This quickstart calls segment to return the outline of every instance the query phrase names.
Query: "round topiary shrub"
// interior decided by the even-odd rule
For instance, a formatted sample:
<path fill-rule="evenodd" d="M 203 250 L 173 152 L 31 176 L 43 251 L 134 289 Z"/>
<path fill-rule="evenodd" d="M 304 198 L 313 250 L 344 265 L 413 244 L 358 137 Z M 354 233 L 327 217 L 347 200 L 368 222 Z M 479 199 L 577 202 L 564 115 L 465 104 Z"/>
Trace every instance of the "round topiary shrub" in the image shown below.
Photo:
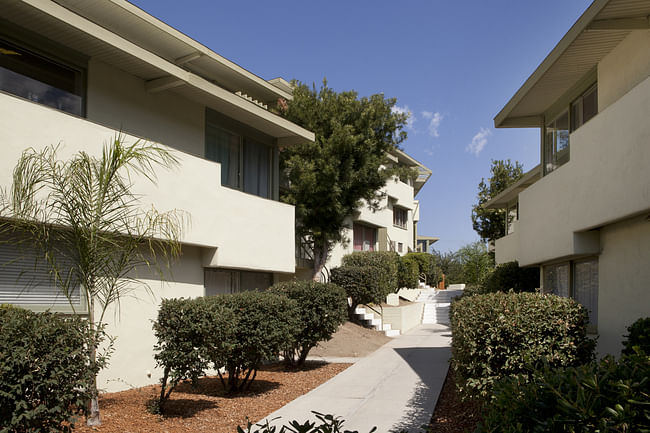
<path fill-rule="evenodd" d="M 283 355 L 288 365 L 302 365 L 305 361 L 309 351 L 321 341 L 329 340 L 340 325 L 347 319 L 347 300 L 345 291 L 340 287 L 331 283 L 321 283 L 308 280 L 277 283 L 271 287 L 270 291 L 296 301 L 298 310 L 298 321 L 295 338 L 291 344 L 283 351 Z"/>
<path fill-rule="evenodd" d="M 38 313 L 10 306 L 0 306 L 0 432 L 13 432 L 72 431 L 81 416 L 87 414 L 88 402 L 93 395 L 95 375 L 106 364 L 106 356 L 98 355 L 94 370 L 90 366 L 90 346 L 93 341 L 86 321 L 78 316 L 63 316 L 48 312 Z M 98 345 L 102 338 L 96 338 L 95 341 Z"/>
<path fill-rule="evenodd" d="M 385 301 L 386 297 L 393 290 L 388 290 L 381 277 L 376 271 L 375 267 L 365 266 L 343 266 L 332 269 L 330 278 L 331 282 L 343 288 L 351 301 L 348 305 L 348 315 L 351 321 L 355 319 L 355 310 L 358 305 L 363 304 L 378 304 Z"/>
<path fill-rule="evenodd" d="M 377 276 L 376 281 L 380 286 L 380 290 L 389 293 L 397 291 L 398 287 L 398 276 L 399 256 L 396 252 L 382 251 L 366 251 L 362 252 L 356 252 L 346 255 L 342 259 L 342 266 L 371 267 Z"/>
<path fill-rule="evenodd" d="M 468 397 L 486 397 L 491 390 L 494 382 L 505 377 L 518 374 L 526 375 L 534 364 L 544 361 L 551 367 L 566 367 L 584 364 L 593 358 L 594 342 L 586 336 L 587 313 L 584 307 L 569 298 L 531 293 L 500 293 L 466 296 L 452 303 L 451 311 L 452 343 L 452 365 L 457 376 L 461 392 Z"/>

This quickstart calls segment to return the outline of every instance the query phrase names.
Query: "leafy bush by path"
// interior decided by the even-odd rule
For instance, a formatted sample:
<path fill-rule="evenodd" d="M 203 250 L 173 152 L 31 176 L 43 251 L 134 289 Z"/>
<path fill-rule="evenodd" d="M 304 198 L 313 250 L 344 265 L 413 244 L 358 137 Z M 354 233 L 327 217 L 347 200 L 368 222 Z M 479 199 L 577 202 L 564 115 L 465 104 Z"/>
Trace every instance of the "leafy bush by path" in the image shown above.
<path fill-rule="evenodd" d="M 342 266 L 356 266 L 363 267 L 367 266 L 373 268 L 377 276 L 377 280 L 380 285 L 380 289 L 388 294 L 397 291 L 398 287 L 398 270 L 399 256 L 396 252 L 382 251 L 366 251 L 362 252 L 356 252 L 346 255 L 342 259 Z"/>
<path fill-rule="evenodd" d="M 0 306 L 0 432 L 71 432 L 79 416 L 87 413 L 87 403 L 93 395 L 95 374 L 106 364 L 106 354 L 98 354 L 95 370 L 89 367 L 91 334 L 85 321 L 77 316 L 67 317 L 51 313 L 37 313 L 14 307 Z M 95 341 L 98 345 L 103 336 L 102 328 Z"/>
<path fill-rule="evenodd" d="M 494 387 L 494 397 L 489 403 L 479 432 L 490 433 L 568 432 L 572 433 L 605 432 L 650 432 L 650 357 L 646 354 L 635 354 L 628 356 L 623 356 L 619 362 L 610 357 L 578 367 L 555 370 L 547 367 L 535 375 L 532 380 L 524 376 L 510 377 L 496 383 Z"/>
<path fill-rule="evenodd" d="M 406 288 L 413 289 L 418 287 L 419 277 L 419 266 L 417 261 L 413 258 L 407 255 L 405 256 L 399 257 L 398 268 L 398 288 Z"/>
<path fill-rule="evenodd" d="M 206 298 L 188 299 L 163 299 L 157 318 L 152 327 L 158 343 L 154 346 L 157 367 L 163 367 L 163 376 L 161 380 L 161 390 L 157 409 L 164 412 L 164 406 L 174 388 L 183 380 L 190 379 L 194 385 L 210 366 L 210 362 L 216 359 L 224 360 L 225 354 L 225 348 L 232 341 L 235 322 L 234 313 L 222 305 L 218 305 Z"/>
<path fill-rule="evenodd" d="M 279 429 L 275 426 L 271 426 L 268 421 L 254 425 L 249 422 L 245 430 L 238 426 L 237 433 L 287 433 L 291 432 L 298 433 L 360 433 L 357 431 L 343 430 L 344 419 L 330 414 L 324 414 L 314 411 L 311 412 L 318 418 L 318 422 L 308 421 L 301 423 L 296 420 L 290 421 Z M 378 428 L 374 427 L 368 433 L 374 433 Z"/>
<path fill-rule="evenodd" d="M 417 262 L 418 266 L 418 274 L 421 279 L 432 287 L 436 286 L 442 279 L 442 270 L 437 266 L 436 262 L 437 260 L 435 255 L 421 252 L 413 252 L 405 255 L 404 258 L 408 258 Z"/>
<path fill-rule="evenodd" d="M 329 340 L 340 325 L 347 319 L 347 301 L 345 291 L 340 287 L 331 283 L 320 283 L 309 280 L 307 281 L 294 281 L 278 283 L 271 287 L 270 291 L 296 301 L 298 309 L 298 322 L 295 338 L 289 346 L 285 346 L 283 353 L 286 362 L 290 365 L 303 365 L 309 352 L 318 342 Z"/>
<path fill-rule="evenodd" d="M 496 293 L 464 297 L 452 303 L 451 313 L 452 341 L 452 365 L 458 377 L 459 389 L 465 397 L 487 397 L 495 381 L 507 376 L 527 373 L 531 365 L 546 359 L 550 367 L 566 367 L 584 364 L 593 358 L 594 342 L 586 336 L 587 313 L 583 307 L 571 299 L 556 296 L 530 293 Z"/>
<path fill-rule="evenodd" d="M 512 290 L 517 293 L 522 292 L 535 292 L 536 288 L 540 286 L 540 279 L 539 268 L 520 268 L 517 261 L 514 261 L 498 265 L 481 286 L 478 293 L 494 293 L 499 291 L 506 292 Z"/>
<path fill-rule="evenodd" d="M 352 300 L 348 307 L 348 315 L 350 320 L 354 320 L 355 316 L 354 312 L 357 306 L 361 304 L 378 304 L 385 301 L 386 297 L 391 291 L 386 290 L 385 285 L 381 284 L 381 277 L 376 273 L 374 268 L 367 266 L 343 266 L 332 269 L 330 278 L 331 282 L 341 287 L 345 290 L 347 296 Z"/>
<path fill-rule="evenodd" d="M 646 354 L 650 355 L 650 317 L 640 318 L 627 328 L 628 334 L 623 342 L 624 348 L 622 352 L 624 354 L 631 354 L 635 353 L 634 347 L 637 347 Z"/>
<path fill-rule="evenodd" d="M 216 368 L 223 366 L 228 374 L 227 382 L 219 371 L 219 376 L 224 387 L 231 393 L 239 392 L 247 388 L 254 379 L 258 368 L 263 361 L 277 358 L 287 345 L 295 340 L 296 332 L 300 328 L 298 304 L 292 299 L 269 292 L 242 292 L 236 294 L 211 297 L 206 299 L 213 309 L 223 307 L 233 313 L 235 317 L 233 331 L 225 345 L 223 351 L 218 350 L 211 360 Z"/>

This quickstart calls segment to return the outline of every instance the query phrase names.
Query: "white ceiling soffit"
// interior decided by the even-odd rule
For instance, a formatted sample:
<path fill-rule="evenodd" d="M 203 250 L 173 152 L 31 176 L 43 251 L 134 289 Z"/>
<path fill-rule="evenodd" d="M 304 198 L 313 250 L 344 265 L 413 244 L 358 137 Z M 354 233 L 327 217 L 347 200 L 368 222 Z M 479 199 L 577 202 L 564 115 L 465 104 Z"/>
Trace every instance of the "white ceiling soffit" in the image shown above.
<path fill-rule="evenodd" d="M 29 0 L 3 0 L 3 18 L 26 29 L 37 29 L 41 36 L 92 58 L 114 66 L 144 80 L 151 91 L 169 90 L 186 96 L 250 126 L 277 138 L 280 145 L 287 145 L 314 140 L 313 133 L 252 103 L 237 95 L 195 74 L 180 67 L 59 5 L 51 1 Z"/>
<path fill-rule="evenodd" d="M 291 94 L 223 57 L 179 31 L 145 12 L 134 5 L 124 0 L 53 0 L 61 5 L 105 28 L 175 64 L 193 72 L 233 92 L 240 91 L 267 103 L 276 101 L 279 97 L 291 99 Z"/>
<path fill-rule="evenodd" d="M 543 121 L 542 116 L 547 109 L 597 65 L 599 61 L 626 37 L 632 30 L 650 28 L 648 17 L 650 13 L 650 0 L 595 0 L 583 14 L 494 119 L 495 127 L 540 127 Z"/>

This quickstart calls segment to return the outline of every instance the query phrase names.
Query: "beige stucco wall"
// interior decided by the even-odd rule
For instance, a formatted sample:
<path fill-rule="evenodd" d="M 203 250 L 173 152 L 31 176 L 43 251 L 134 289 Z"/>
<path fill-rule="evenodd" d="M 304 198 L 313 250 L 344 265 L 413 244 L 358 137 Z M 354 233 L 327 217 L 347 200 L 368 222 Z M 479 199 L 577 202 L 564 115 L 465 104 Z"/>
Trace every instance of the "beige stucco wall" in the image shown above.
<path fill-rule="evenodd" d="M 519 250 L 519 235 L 518 220 L 513 223 L 515 228 L 514 232 L 496 240 L 495 243 L 495 260 L 496 264 L 500 264 L 518 260 Z"/>
<path fill-rule="evenodd" d="M 204 157 L 205 127 L 205 107 L 169 91 L 151 93 L 146 91 L 144 81 L 100 61 L 91 59 L 88 65 L 87 106 L 87 119 L 103 125 L 113 130 L 120 130 L 131 135 L 166 144 L 174 148 L 198 157 Z"/>
<path fill-rule="evenodd" d="M 648 115 L 650 111 L 650 78 L 647 78 L 597 115 L 571 135 L 571 160 L 519 194 L 520 212 L 519 260 L 521 265 L 531 265 L 571 255 L 599 253 L 598 231 L 589 230 L 650 210 L 650 130 Z"/>
<path fill-rule="evenodd" d="M 650 317 L 650 223 L 645 215 L 605 227 L 601 231 L 602 253 L 599 257 L 598 337 L 598 352 L 601 356 L 607 353 L 618 355 L 622 347 L 621 342 L 623 335 L 627 334 L 626 328 L 637 319 L 643 317 Z"/>
<path fill-rule="evenodd" d="M 622 41 L 606 56 L 602 59 L 598 66 L 598 94 L 599 112 L 603 110 L 650 76 L 650 30 L 640 30 L 632 32 Z"/>
<path fill-rule="evenodd" d="M 383 314 L 382 316 L 383 324 L 390 324 L 392 329 L 400 330 L 402 334 L 421 324 L 424 305 L 422 302 L 414 302 L 410 304 L 401 306 L 385 307 L 382 310 Z"/>
<path fill-rule="evenodd" d="M 142 195 L 143 208 L 153 206 L 162 211 L 177 209 L 187 212 L 191 219 L 183 238 L 183 242 L 217 248 L 216 255 L 210 256 L 211 266 L 218 266 L 290 273 L 294 272 L 294 210 L 292 206 L 222 187 L 220 183 L 220 164 L 175 151 L 180 161 L 179 167 L 170 171 L 159 169 L 157 186 L 136 178 L 134 191 Z M 62 143 L 60 155 L 62 159 L 81 149 L 91 153 L 100 153 L 103 144 L 108 142 L 116 135 L 115 131 L 85 120 L 5 94 L 0 94 L 0 140 L 3 144 L 3 158 L 0 162 L 0 185 L 10 185 L 12 169 L 21 152 L 28 147 L 40 148 L 50 144 Z M 126 135 L 127 142 L 132 142 L 136 139 Z"/>
<path fill-rule="evenodd" d="M 390 178 L 382 190 L 384 195 L 379 202 L 379 210 L 374 211 L 364 204 L 359 210 L 359 214 L 346 220 L 346 224 L 351 228 L 343 230 L 349 241 L 347 245 L 337 244 L 331 253 L 326 266 L 330 269 L 339 266 L 343 256 L 353 252 L 353 234 L 352 227 L 353 221 L 380 228 L 386 228 L 389 238 L 396 243 L 403 243 L 402 255 L 408 253 L 409 248 L 413 248 L 413 232 L 414 228 L 413 219 L 416 203 L 413 198 L 414 188 L 395 179 Z M 408 221 L 405 229 L 393 225 L 393 203 L 408 210 Z M 376 246 L 379 247 L 379 241 Z"/>

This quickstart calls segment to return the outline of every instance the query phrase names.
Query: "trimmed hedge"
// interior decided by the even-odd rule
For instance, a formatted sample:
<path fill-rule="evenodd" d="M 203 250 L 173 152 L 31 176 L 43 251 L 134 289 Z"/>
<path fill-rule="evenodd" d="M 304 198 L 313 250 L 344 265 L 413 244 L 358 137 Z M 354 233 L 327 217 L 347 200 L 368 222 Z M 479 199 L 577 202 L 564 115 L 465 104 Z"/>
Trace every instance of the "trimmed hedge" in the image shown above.
<path fill-rule="evenodd" d="M 635 353 L 634 347 L 638 347 L 643 352 L 648 355 L 650 355 L 650 317 L 640 318 L 627 328 L 629 334 L 625 336 L 626 338 L 623 342 L 624 349 L 621 353 L 630 355 Z"/>
<path fill-rule="evenodd" d="M 378 304 L 385 301 L 386 296 L 393 291 L 386 290 L 386 286 L 382 283 L 380 274 L 379 276 L 373 267 L 365 266 L 344 266 L 332 269 L 330 277 L 331 282 L 343 288 L 351 301 L 348 305 L 348 315 L 351 321 L 355 318 L 354 312 L 357 306 L 361 304 Z"/>
<path fill-rule="evenodd" d="M 96 369 L 90 369 L 90 354 L 91 334 L 86 321 L 77 316 L 67 317 L 48 312 L 38 313 L 10 306 L 0 306 L 0 432 L 71 432 L 79 417 L 87 414 L 88 402 L 93 396 L 95 375 L 106 364 L 106 357 L 98 355 Z M 101 341 L 103 334 L 96 340 Z"/>
<path fill-rule="evenodd" d="M 511 290 L 518 293 L 523 292 L 535 292 L 540 283 L 540 277 L 539 268 L 520 268 L 517 261 L 513 261 L 498 265 L 481 286 L 478 291 L 480 294 L 500 292 L 507 292 Z"/>
<path fill-rule="evenodd" d="M 270 291 L 296 301 L 298 309 L 298 323 L 294 340 L 283 351 L 283 355 L 287 364 L 296 366 L 304 364 L 309 351 L 321 341 L 329 340 L 337 329 L 347 319 L 347 301 L 345 291 L 340 287 L 331 283 L 321 283 L 308 280 L 309 281 L 294 281 L 278 283 L 271 287 Z"/>
<path fill-rule="evenodd" d="M 299 309 L 296 301 L 270 292 L 251 292 L 247 291 L 230 295 L 224 295 L 206 298 L 212 309 L 222 307 L 233 312 L 235 318 L 231 338 L 226 343 L 223 351 L 219 350 L 213 355 L 211 360 L 216 368 L 223 366 L 228 374 L 227 380 L 219 373 L 220 380 L 229 393 L 236 393 L 248 388 L 256 376 L 257 370 L 263 361 L 277 358 L 286 346 L 294 341 L 299 325 Z"/>
<path fill-rule="evenodd" d="M 419 277 L 419 265 L 417 261 L 413 258 L 407 255 L 399 257 L 398 268 L 398 288 L 406 288 L 413 289 L 418 287 Z"/>
<path fill-rule="evenodd" d="M 491 294 L 464 297 L 452 303 L 451 311 L 452 343 L 452 364 L 458 378 L 459 389 L 465 397 L 487 397 L 495 381 L 505 377 L 518 374 L 527 374 L 532 365 L 544 360 L 552 367 L 566 367 L 584 364 L 593 358 L 594 342 L 586 337 L 587 312 L 582 306 L 571 299 L 556 296 L 527 293 L 495 293 Z"/>
<path fill-rule="evenodd" d="M 234 312 L 205 298 L 187 299 L 164 299 L 159 310 L 157 321 L 153 325 L 154 334 L 158 341 L 154 346 L 156 365 L 163 368 L 163 376 L 161 380 L 161 389 L 157 411 L 163 411 L 171 393 L 180 381 L 190 379 L 195 386 L 200 376 L 204 375 L 211 362 L 221 366 L 225 357 L 225 348 L 232 342 L 235 323 Z"/>
<path fill-rule="evenodd" d="M 409 258 L 409 260 L 414 260 L 418 265 L 418 276 L 426 282 L 429 286 L 435 287 L 442 279 L 442 272 L 436 263 L 436 257 L 432 254 L 420 252 L 413 252 L 405 255 L 404 258 Z"/>
<path fill-rule="evenodd" d="M 624 356 L 618 362 L 612 357 L 578 367 L 554 370 L 548 367 L 536 373 L 532 380 L 524 376 L 510 377 L 496 383 L 494 387 L 494 397 L 486 408 L 482 424 L 477 431 L 487 433 L 569 432 L 574 433 L 603 432 L 650 432 L 650 357 L 646 354 L 636 354 L 629 356 Z"/>
<path fill-rule="evenodd" d="M 390 293 L 397 291 L 398 285 L 398 276 L 399 256 L 396 252 L 382 251 L 365 251 L 363 252 L 356 252 L 346 255 L 342 259 L 342 266 L 372 267 L 377 274 L 378 280 L 381 290 Z"/>

